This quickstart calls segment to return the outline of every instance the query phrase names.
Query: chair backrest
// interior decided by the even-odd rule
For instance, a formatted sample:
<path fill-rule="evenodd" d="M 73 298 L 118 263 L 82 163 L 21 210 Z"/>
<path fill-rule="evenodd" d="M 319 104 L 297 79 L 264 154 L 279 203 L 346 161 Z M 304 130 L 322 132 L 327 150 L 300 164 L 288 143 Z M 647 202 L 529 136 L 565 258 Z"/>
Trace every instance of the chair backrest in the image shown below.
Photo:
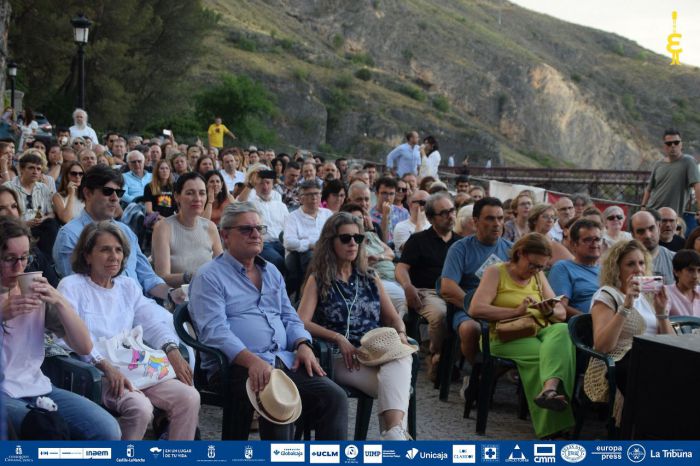
<path fill-rule="evenodd" d="M 186 302 L 177 306 L 173 313 L 173 319 L 176 332 L 181 341 L 194 349 L 195 355 L 194 378 L 195 382 L 195 386 L 199 387 L 207 384 L 207 379 L 206 374 L 201 367 L 201 356 L 199 348 L 200 344 L 197 340 L 196 330 L 195 330 L 190 317 L 188 303 Z M 189 333 L 188 328 L 192 329 L 193 336 Z"/>
<path fill-rule="evenodd" d="M 588 347 L 593 347 L 593 337 L 592 318 L 590 314 L 581 314 L 573 317 L 569 320 L 568 325 L 570 337 L 573 343 L 577 346 L 582 345 Z"/>
<path fill-rule="evenodd" d="M 688 334 L 697 333 L 696 329 L 700 329 L 700 317 L 690 316 L 671 316 L 670 319 L 671 324 L 677 334 Z"/>

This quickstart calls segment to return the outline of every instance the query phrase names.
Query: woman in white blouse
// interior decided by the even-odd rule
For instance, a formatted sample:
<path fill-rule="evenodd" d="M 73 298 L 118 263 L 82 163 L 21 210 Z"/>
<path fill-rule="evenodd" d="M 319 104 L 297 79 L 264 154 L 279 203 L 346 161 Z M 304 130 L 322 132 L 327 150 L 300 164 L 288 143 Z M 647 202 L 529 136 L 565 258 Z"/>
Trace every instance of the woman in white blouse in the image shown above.
<path fill-rule="evenodd" d="M 136 280 L 121 275 L 130 250 L 130 244 L 115 223 L 104 221 L 87 225 L 82 232 L 72 256 L 72 268 L 76 273 L 63 279 L 58 288 L 73 306 L 84 321 L 94 342 L 103 337 L 108 338 L 139 325 L 143 327 L 144 339 L 153 347 L 163 349 L 178 378 L 164 381 L 140 391 L 94 347 L 88 359 L 104 372 L 102 403 L 108 408 L 119 413 L 119 421 L 123 440 L 141 440 L 153 415 L 153 405 L 165 411 L 169 420 L 168 435 L 169 440 L 193 440 L 197 428 L 200 402 L 199 392 L 192 386 L 192 371 L 178 350 L 179 340 L 174 329 L 172 315 L 145 295 Z"/>
<path fill-rule="evenodd" d="M 427 136 L 424 140 L 420 150 L 421 152 L 421 165 L 419 171 L 419 177 L 422 178 L 426 176 L 431 176 L 439 180 L 438 171 L 441 159 L 441 155 L 438 150 L 439 146 L 436 140 L 433 136 Z"/>

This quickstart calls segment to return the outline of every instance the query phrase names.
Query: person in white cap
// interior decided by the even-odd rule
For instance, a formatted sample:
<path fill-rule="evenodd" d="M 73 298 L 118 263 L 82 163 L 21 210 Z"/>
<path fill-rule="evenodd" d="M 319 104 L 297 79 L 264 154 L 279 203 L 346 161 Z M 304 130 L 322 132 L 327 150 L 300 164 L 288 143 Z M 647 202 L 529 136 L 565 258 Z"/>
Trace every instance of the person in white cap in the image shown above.
<path fill-rule="evenodd" d="M 267 397 L 265 390 L 270 383 L 277 387 L 273 369 L 281 369 L 293 382 L 298 389 L 303 405 L 305 422 L 311 423 L 317 440 L 343 440 L 347 437 L 348 409 L 346 392 L 325 376 L 311 348 L 311 337 L 287 297 L 283 276 L 275 267 L 260 257 L 263 247 L 263 238 L 267 229 L 256 207 L 251 202 L 237 202 L 226 207 L 220 223 L 225 252 L 199 269 L 190 285 L 190 314 L 199 339 L 203 344 L 221 350 L 231 364 L 229 384 L 236 411 L 233 416 L 233 439 L 247 440 L 254 407 L 248 402 L 246 384 L 263 402 Z M 260 419 L 260 437 L 264 440 L 288 440 L 293 438 L 292 411 L 282 410 L 282 416 L 272 416 L 282 423 L 271 422 L 264 414 Z M 208 374 L 210 383 L 219 383 L 220 377 L 214 357 L 202 353 L 202 367 Z"/>
<path fill-rule="evenodd" d="M 368 266 L 367 254 L 365 250 L 362 219 L 345 212 L 335 214 L 327 220 L 317 242 L 298 313 L 311 335 L 332 342 L 336 356 L 333 361 L 334 377 L 338 383 L 356 388 L 378 399 L 381 440 L 410 440 L 406 428 L 411 382 L 412 354 L 417 349 L 408 345 L 404 324 L 383 287 L 382 281 Z"/>

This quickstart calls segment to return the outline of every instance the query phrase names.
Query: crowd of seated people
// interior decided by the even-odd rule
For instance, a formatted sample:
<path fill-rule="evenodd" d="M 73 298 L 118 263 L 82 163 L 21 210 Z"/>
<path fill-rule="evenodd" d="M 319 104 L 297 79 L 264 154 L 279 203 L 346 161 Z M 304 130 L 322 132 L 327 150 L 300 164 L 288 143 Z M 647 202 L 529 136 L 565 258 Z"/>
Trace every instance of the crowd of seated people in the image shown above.
<path fill-rule="evenodd" d="M 413 348 L 407 344 L 405 317 L 413 311 L 428 321 L 426 360 L 430 380 L 435 380 L 446 333 L 454 331 L 467 364 L 475 364 L 481 340 L 480 319 L 490 322 L 491 353 L 515 361 L 527 400 L 536 437 L 553 437 L 571 428 L 575 355 L 565 322 L 576 314 L 592 314 L 594 348 L 614 356 L 624 377 L 631 338 L 640 333 L 670 333 L 669 315 L 700 315 L 700 228 L 682 238 L 677 212 L 670 207 L 634 213 L 612 204 L 601 213 L 586 195 L 560 196 L 553 205 L 526 189 L 504 203 L 474 180 L 460 175 L 452 185 L 436 171 L 437 141 L 430 135 L 420 147 L 416 132 L 408 133 L 406 142 L 393 150 L 386 170 L 372 162 L 361 164 L 342 158 L 332 161 L 298 151 L 294 155 L 259 149 L 177 144 L 173 137 L 147 140 L 109 132 L 103 146 L 86 134 L 61 139 L 62 143 L 27 146 L 15 155 L 14 144 L 0 141 L 0 279 L 2 283 L 4 401 L 11 426 L 19 433 L 29 405 L 41 394 L 57 399 L 73 438 L 142 439 L 157 407 L 169 420 L 162 439 L 193 439 L 198 425 L 200 401 L 189 364 L 181 357 L 170 310 L 186 301 L 199 341 L 223 351 L 232 366 L 229 386 L 241 409 L 235 418 L 237 438 L 245 438 L 255 410 L 260 414 L 260 438 L 292 439 L 294 423 L 302 414 L 321 440 L 344 440 L 347 435 L 347 398 L 340 385 L 354 387 L 377 399 L 381 439 L 409 439 L 406 429 Z M 98 349 L 100 340 L 140 326 L 153 349 L 163 352 L 175 375 L 148 388 L 136 386 Z M 54 387 L 41 372 L 44 330 L 52 332 L 67 350 L 104 372 L 100 406 Z M 541 329 L 533 336 L 506 342 L 496 330 L 496 322 L 515 317 L 533 318 Z M 334 351 L 332 381 L 311 351 L 314 338 L 328 341 Z M 287 414 L 262 407 L 284 388 L 299 404 Z M 654 295 L 640 295 L 638 275 L 663 275 L 666 286 Z M 152 245 L 146 252 L 127 218 L 138 207 Z M 214 362 L 203 354 L 202 365 L 210 384 L 221 382 Z M 42 274 L 22 292 L 19 275 L 35 270 Z M 29 363 L 20 363 L 18 343 L 30 355 Z M 588 377 L 591 398 L 601 382 Z M 448 302 L 456 307 L 452 321 L 446 322 Z M 622 380 L 618 384 L 621 400 L 627 388 Z M 541 302 L 560 294 L 557 304 Z M 74 115 L 83 123 L 86 112 Z"/>

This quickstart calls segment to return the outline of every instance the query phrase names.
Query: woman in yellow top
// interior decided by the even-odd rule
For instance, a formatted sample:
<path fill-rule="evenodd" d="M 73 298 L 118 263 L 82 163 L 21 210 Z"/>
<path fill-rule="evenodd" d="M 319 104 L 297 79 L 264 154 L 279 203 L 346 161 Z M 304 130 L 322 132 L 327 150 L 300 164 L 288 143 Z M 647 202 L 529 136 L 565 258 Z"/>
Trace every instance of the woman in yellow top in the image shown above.
<path fill-rule="evenodd" d="M 517 365 L 523 385 L 536 435 L 540 437 L 552 436 L 574 425 L 574 418 L 568 399 L 572 395 L 575 375 L 575 349 L 570 339 L 567 326 L 564 322 L 566 315 L 564 307 L 558 303 L 554 305 L 540 302 L 546 299 L 554 298 L 554 294 L 542 271 L 552 254 L 549 242 L 542 234 L 530 233 L 521 238 L 512 248 L 510 262 L 493 265 L 486 269 L 479 286 L 474 295 L 469 311 L 470 316 L 491 321 L 490 346 L 492 355 L 513 360 Z M 504 343 L 496 336 L 495 327 L 497 321 L 527 315 L 533 315 L 544 327 L 540 328 L 536 336 L 517 339 Z"/>

